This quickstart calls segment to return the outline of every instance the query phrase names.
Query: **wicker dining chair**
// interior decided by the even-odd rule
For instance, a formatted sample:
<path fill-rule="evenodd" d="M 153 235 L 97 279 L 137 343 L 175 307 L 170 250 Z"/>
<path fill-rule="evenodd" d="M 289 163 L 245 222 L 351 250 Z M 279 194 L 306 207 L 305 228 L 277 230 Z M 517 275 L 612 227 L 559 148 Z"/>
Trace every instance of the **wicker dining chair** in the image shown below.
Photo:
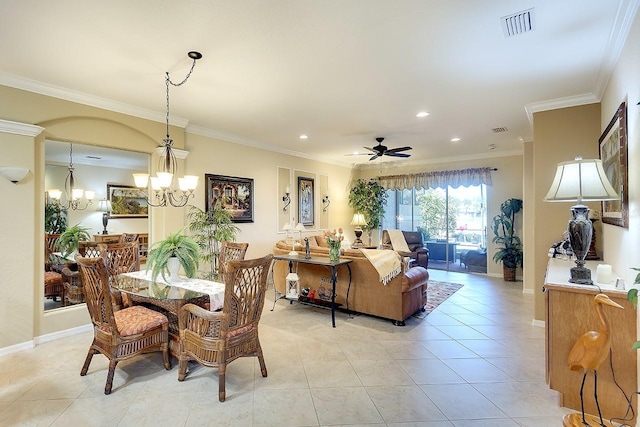
<path fill-rule="evenodd" d="M 62 306 L 66 306 L 78 304 L 85 302 L 85 298 L 80 272 L 71 270 L 65 266 L 61 271 L 63 279 L 64 291 L 62 303 Z"/>
<path fill-rule="evenodd" d="M 224 402 L 226 397 L 225 386 L 226 365 L 241 357 L 257 357 L 261 368 L 262 377 L 267 377 L 267 371 L 258 335 L 258 325 L 264 304 L 268 274 L 273 255 L 268 255 L 258 259 L 229 261 L 224 275 L 225 293 L 222 311 L 214 313 L 193 304 L 187 304 L 181 307 L 178 315 L 180 335 L 180 347 L 178 380 L 183 381 L 187 374 L 188 360 L 194 360 L 203 365 L 218 368 L 219 378 L 219 401 Z"/>
<path fill-rule="evenodd" d="M 248 248 L 249 243 L 240 243 L 224 241 L 221 245 L 220 251 L 218 257 L 218 269 L 220 276 L 225 272 L 226 266 L 229 261 L 236 260 L 244 260 L 245 255 Z"/>
<path fill-rule="evenodd" d="M 51 271 L 51 254 L 59 251 L 59 247 L 57 241 L 60 236 L 60 234 L 45 233 L 45 271 Z"/>
<path fill-rule="evenodd" d="M 132 272 L 140 270 L 140 263 L 137 239 L 131 242 L 106 244 L 102 243 L 98 245 L 98 249 L 102 254 L 102 251 L 106 252 L 107 258 L 107 267 L 109 274 L 109 283 L 112 285 L 111 290 L 115 309 L 119 309 L 132 305 L 127 295 L 122 293 L 114 288 L 114 282 L 119 274 Z"/>
<path fill-rule="evenodd" d="M 78 249 L 77 251 L 80 256 L 85 257 L 91 258 L 100 257 L 101 251 L 98 246 L 102 243 L 94 241 L 78 241 Z"/>
<path fill-rule="evenodd" d="M 136 233 L 122 233 L 119 239 L 119 243 L 137 242 L 138 240 L 138 234 Z"/>
<path fill-rule="evenodd" d="M 161 351 L 163 356 L 164 366 L 167 370 L 171 369 L 168 340 L 168 321 L 166 316 L 162 314 L 142 306 L 133 306 L 114 312 L 112 306 L 112 299 L 108 281 L 107 255 L 104 251 L 99 257 L 91 258 L 75 256 L 80 269 L 86 299 L 86 303 L 94 328 L 94 337 L 81 371 L 81 376 L 86 375 L 94 354 L 100 353 L 109 359 L 109 368 L 104 393 L 111 394 L 114 373 L 117 363 L 148 351 Z"/>

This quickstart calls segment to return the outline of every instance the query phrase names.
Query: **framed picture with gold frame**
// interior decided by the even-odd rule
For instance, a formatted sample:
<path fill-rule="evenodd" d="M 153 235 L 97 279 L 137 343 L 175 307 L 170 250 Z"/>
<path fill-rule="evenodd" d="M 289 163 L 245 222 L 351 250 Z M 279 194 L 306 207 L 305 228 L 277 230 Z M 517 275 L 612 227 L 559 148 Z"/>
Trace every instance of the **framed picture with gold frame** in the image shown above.
<path fill-rule="evenodd" d="M 148 202 L 147 204 L 148 193 L 146 189 L 141 189 L 134 186 L 118 184 L 107 184 L 107 198 L 111 203 L 112 207 L 111 218 L 148 218 Z"/>
<path fill-rule="evenodd" d="M 620 195 L 620 199 L 611 201 L 603 201 L 601 218 L 602 222 L 626 228 L 629 226 L 628 201 L 628 158 L 627 135 L 626 102 L 622 102 L 616 111 L 613 117 L 599 139 L 600 158 L 602 161 L 604 170 L 608 178 L 614 189 Z"/>

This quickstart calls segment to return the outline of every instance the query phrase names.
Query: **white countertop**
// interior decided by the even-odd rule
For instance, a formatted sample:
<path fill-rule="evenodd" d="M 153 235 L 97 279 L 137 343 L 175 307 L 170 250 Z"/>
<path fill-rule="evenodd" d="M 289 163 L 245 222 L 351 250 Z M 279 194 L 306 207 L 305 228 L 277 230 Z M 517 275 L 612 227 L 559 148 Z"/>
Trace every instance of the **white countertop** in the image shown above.
<path fill-rule="evenodd" d="M 570 268 L 577 266 L 573 260 L 565 260 L 558 258 L 550 258 L 548 264 L 545 279 L 545 284 L 563 285 L 580 288 L 589 287 L 592 285 L 586 285 L 571 283 L 569 282 L 570 276 Z M 602 289 L 607 291 L 614 290 L 627 293 L 624 291 L 615 289 L 615 283 L 617 278 L 621 278 L 622 277 L 612 271 L 612 281 L 609 283 L 600 283 L 596 282 L 597 276 L 597 266 L 605 263 L 601 261 L 585 261 L 585 267 L 591 270 L 591 278 L 594 284 Z"/>

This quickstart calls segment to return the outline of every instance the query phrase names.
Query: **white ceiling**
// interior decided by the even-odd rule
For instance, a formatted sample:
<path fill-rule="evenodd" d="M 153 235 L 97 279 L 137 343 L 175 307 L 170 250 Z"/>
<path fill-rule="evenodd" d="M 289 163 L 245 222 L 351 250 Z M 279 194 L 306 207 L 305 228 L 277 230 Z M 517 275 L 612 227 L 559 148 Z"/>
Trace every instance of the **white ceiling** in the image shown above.
<path fill-rule="evenodd" d="M 166 70 L 175 82 L 183 79 L 192 64 L 186 53 L 195 49 L 203 54 L 187 84 L 171 89 L 171 122 L 187 124 L 188 131 L 333 162 L 373 164 L 399 160 L 385 156 L 369 163 L 367 156 L 344 156 L 375 144 L 374 137 L 383 136 L 388 147 L 412 146 L 411 155 L 403 164 L 505 155 L 522 151 L 521 141 L 533 140 L 528 113 L 552 107 L 599 101 L 638 5 L 638 0 L 320 0 L 216 0 L 109 0 L 1 0 L 0 5 L 0 84 L 36 91 L 164 122 Z M 505 38 L 499 18 L 534 7 L 535 30 L 513 37 Z M 425 110 L 432 114 L 424 119 L 414 115 Z M 302 133 L 310 135 L 305 142 L 297 138 Z M 508 131 L 494 133 L 501 126 Z"/>

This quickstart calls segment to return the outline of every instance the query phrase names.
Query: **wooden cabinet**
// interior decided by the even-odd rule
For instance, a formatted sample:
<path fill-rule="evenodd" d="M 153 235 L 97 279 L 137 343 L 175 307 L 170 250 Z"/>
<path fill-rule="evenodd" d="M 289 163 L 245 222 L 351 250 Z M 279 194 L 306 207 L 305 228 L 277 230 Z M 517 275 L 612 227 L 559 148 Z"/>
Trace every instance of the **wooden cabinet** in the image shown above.
<path fill-rule="evenodd" d="M 570 269 L 575 263 L 553 258 L 549 262 L 544 288 L 545 294 L 546 335 L 545 339 L 546 361 L 546 379 L 549 387 L 559 393 L 559 405 L 580 411 L 580 398 L 579 394 L 583 372 L 570 370 L 567 363 L 568 354 L 578 338 L 588 331 L 599 331 L 600 325 L 593 303 L 595 295 L 601 291 L 606 294 L 614 301 L 623 306 L 624 310 L 606 306 L 602 309 L 610 324 L 612 365 L 609 356 L 598 369 L 598 397 L 603 417 L 608 419 L 614 417 L 625 417 L 628 404 L 613 377 L 629 397 L 637 390 L 637 353 L 630 348 L 637 338 L 636 321 L 636 310 L 631 303 L 626 300 L 626 290 L 616 290 L 612 284 L 580 285 L 569 283 Z M 585 412 L 598 415 L 594 400 L 593 375 L 588 374 L 584 389 Z M 589 261 L 586 266 L 592 270 L 592 278 L 595 279 L 598 262 Z M 637 413 L 637 401 L 634 395 L 633 404 Z"/>
<path fill-rule="evenodd" d="M 140 264 L 146 263 L 146 259 L 148 251 L 149 242 L 148 233 L 138 233 L 139 252 L 140 260 Z M 108 243 L 118 243 L 122 234 L 97 234 L 93 236 L 95 242 Z"/>

